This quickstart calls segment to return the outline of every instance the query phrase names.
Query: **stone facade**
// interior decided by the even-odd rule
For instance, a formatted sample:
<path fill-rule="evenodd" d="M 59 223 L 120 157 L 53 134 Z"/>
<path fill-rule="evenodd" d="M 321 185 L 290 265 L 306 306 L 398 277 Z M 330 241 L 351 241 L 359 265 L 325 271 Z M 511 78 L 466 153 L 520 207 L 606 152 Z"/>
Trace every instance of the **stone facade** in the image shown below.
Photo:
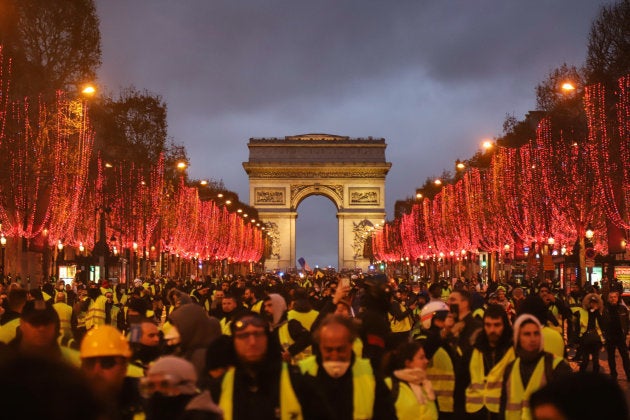
<path fill-rule="evenodd" d="M 299 203 L 311 195 L 321 195 L 331 200 L 337 208 L 338 228 L 338 268 L 368 268 L 369 261 L 363 258 L 363 245 L 371 226 L 382 223 L 385 216 L 385 178 L 392 164 L 385 160 L 385 139 L 360 138 L 354 139 L 347 137 L 324 134 L 308 134 L 281 138 L 251 138 L 248 144 L 250 159 L 242 164 L 250 179 L 250 204 L 258 210 L 260 219 L 266 224 L 271 246 L 271 256 L 266 261 L 266 268 L 283 270 L 297 265 L 295 251 L 295 224 Z"/>

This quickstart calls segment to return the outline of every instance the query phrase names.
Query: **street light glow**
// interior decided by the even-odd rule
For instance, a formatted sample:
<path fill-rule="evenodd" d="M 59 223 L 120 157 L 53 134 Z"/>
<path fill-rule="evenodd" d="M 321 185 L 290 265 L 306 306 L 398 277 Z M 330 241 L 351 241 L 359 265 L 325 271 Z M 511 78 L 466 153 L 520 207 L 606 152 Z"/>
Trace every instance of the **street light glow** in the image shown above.
<path fill-rule="evenodd" d="M 569 82 L 566 82 L 561 85 L 561 89 L 565 92 L 571 92 L 575 90 L 576 89 L 573 83 Z"/>
<path fill-rule="evenodd" d="M 434 184 L 437 186 L 443 185 L 442 184 L 442 180 L 438 178 L 434 180 Z"/>
<path fill-rule="evenodd" d="M 187 167 L 187 163 L 183 161 L 181 161 L 177 163 L 177 168 L 181 170 L 186 169 Z"/>
<path fill-rule="evenodd" d="M 96 92 L 96 90 L 94 86 L 90 84 L 86 84 L 88 85 L 85 85 L 81 92 L 85 95 L 86 95 L 90 96 L 95 94 Z"/>
<path fill-rule="evenodd" d="M 482 146 L 487 152 L 489 150 L 493 147 L 493 143 L 491 141 L 487 140 L 485 141 L 483 141 Z"/>

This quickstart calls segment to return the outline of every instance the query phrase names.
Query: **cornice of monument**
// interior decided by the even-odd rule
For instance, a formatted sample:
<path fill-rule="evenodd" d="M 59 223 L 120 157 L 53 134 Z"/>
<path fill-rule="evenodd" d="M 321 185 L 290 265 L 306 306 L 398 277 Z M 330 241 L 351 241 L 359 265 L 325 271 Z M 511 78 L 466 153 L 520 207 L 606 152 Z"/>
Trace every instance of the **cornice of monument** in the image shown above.
<path fill-rule="evenodd" d="M 390 162 L 378 163 L 343 163 L 343 167 L 338 163 L 316 163 L 294 164 L 278 163 L 280 164 L 268 163 L 259 163 L 243 162 L 243 166 L 250 178 L 285 178 L 289 179 L 314 178 L 384 178 L 387 174 L 392 165 Z"/>

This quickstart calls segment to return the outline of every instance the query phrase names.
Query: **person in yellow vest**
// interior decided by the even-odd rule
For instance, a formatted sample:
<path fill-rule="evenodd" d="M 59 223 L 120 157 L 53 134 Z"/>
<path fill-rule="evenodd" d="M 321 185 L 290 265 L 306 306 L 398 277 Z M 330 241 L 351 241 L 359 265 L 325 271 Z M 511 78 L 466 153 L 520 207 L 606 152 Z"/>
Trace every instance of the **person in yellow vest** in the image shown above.
<path fill-rule="evenodd" d="M 271 334 L 273 338 L 278 340 L 282 349 L 282 359 L 287 362 L 293 362 L 301 360 L 312 355 L 311 343 L 311 335 L 309 331 L 303 327 L 301 323 L 295 319 L 291 320 L 287 320 L 287 307 L 286 302 L 282 296 L 278 294 L 272 293 L 265 297 L 262 316 L 270 322 Z"/>
<path fill-rule="evenodd" d="M 238 298 L 233 295 L 228 293 L 224 297 L 221 304 L 224 317 L 220 319 L 222 334 L 227 335 L 231 335 L 230 325 L 234 317 L 239 315 L 244 312 L 248 312 L 246 308 L 242 306 Z"/>
<path fill-rule="evenodd" d="M 8 291 L 7 302 L 7 308 L 0 318 L 0 342 L 8 343 L 16 337 L 16 332 L 20 322 L 20 315 L 27 301 L 27 296 L 28 294 L 26 290 L 20 287 L 13 287 Z"/>
<path fill-rule="evenodd" d="M 268 322 L 256 313 L 243 313 L 231 323 L 235 363 L 225 373 L 222 379 L 218 401 L 225 420 L 276 419 L 288 420 L 293 419 L 334 419 L 333 414 L 322 402 L 321 393 L 313 383 L 280 359 L 280 352 L 275 341 L 270 339 Z"/>
<path fill-rule="evenodd" d="M 288 312 L 287 318 L 290 320 L 297 320 L 306 329 L 310 331 L 313 324 L 317 318 L 319 312 L 313 309 L 308 296 L 306 289 L 302 288 L 296 288 L 293 294 L 293 302 L 292 307 Z"/>
<path fill-rule="evenodd" d="M 89 306 L 85 321 L 86 329 L 89 330 L 94 327 L 106 324 L 106 311 L 107 299 L 101 292 L 100 288 L 95 284 L 91 284 L 88 290 L 88 295 L 92 300 Z"/>
<path fill-rule="evenodd" d="M 449 420 L 454 418 L 454 407 L 455 373 L 453 361 L 455 360 L 451 348 L 442 336 L 446 318 L 449 314 L 449 307 L 441 299 L 429 301 L 422 309 L 420 313 L 420 321 L 423 333 L 426 338 L 422 344 L 426 355 L 430 362 L 426 370 L 428 379 L 430 380 L 435 393 L 439 417 L 442 420 Z"/>
<path fill-rule="evenodd" d="M 392 349 L 397 347 L 404 342 L 408 341 L 413 324 L 413 312 L 416 306 L 415 302 L 408 307 L 403 295 L 400 290 L 397 290 L 391 298 L 389 310 L 387 315 L 391 330 L 390 341 L 389 345 Z"/>
<path fill-rule="evenodd" d="M 429 364 L 421 341 L 403 343 L 394 351 L 390 353 L 389 362 L 385 372 L 391 376 L 385 378 L 385 382 L 392 392 L 398 420 L 438 420 L 438 412 L 435 400 L 436 396 L 430 380 L 427 375 L 427 368 Z"/>
<path fill-rule="evenodd" d="M 506 420 L 512 420 L 531 419 L 532 417 L 529 407 L 529 399 L 533 392 L 563 375 L 568 375 L 572 373 L 570 366 L 561 358 L 544 351 L 542 331 L 542 325 L 535 316 L 528 314 L 521 314 L 514 323 L 514 345 L 517 358 L 507 366 L 503 375 L 500 409 Z"/>
<path fill-rule="evenodd" d="M 58 338 L 60 344 L 68 346 L 78 348 L 78 345 L 75 347 L 74 342 L 74 334 L 77 324 L 77 319 L 72 307 L 66 303 L 66 294 L 63 292 L 57 292 L 55 296 L 55 302 L 53 306 L 59 317 L 60 321 L 60 334 Z"/>
<path fill-rule="evenodd" d="M 546 305 L 540 296 L 536 295 L 532 295 L 525 298 L 520 306 L 518 316 L 524 313 L 528 313 L 535 316 L 542 325 L 542 331 L 544 347 L 545 351 L 553 354 L 559 357 L 565 357 L 565 345 L 563 336 L 554 328 L 547 326 L 547 321 L 548 317 L 552 317 Z"/>
<path fill-rule="evenodd" d="M 369 359 L 358 357 L 353 353 L 352 348 L 353 343 L 358 334 L 356 326 L 352 319 L 338 315 L 330 314 L 322 320 L 314 334 L 314 340 L 317 344 L 318 353 L 298 363 L 303 374 L 313 377 L 324 394 L 322 403 L 334 408 L 335 416 L 330 418 L 339 420 L 360 419 L 396 419 L 396 413 L 391 393 L 389 389 L 382 378 L 375 376 Z"/>
<path fill-rule="evenodd" d="M 599 372 L 599 353 L 602 346 L 605 342 L 602 329 L 602 323 L 603 303 L 601 297 L 594 293 L 590 293 L 583 298 L 583 306 L 578 310 L 577 314 L 579 329 L 579 351 L 581 356 L 580 361 L 580 371 L 586 371 L 589 361 L 589 356 L 592 357 L 593 367 L 594 372 Z"/>
<path fill-rule="evenodd" d="M 484 313 L 483 328 L 477 336 L 470 357 L 465 358 L 468 362 L 469 383 L 465 390 L 465 419 L 499 419 L 502 377 L 507 365 L 514 360 L 515 355 L 512 343 L 512 331 L 508 319 L 508 315 L 502 306 L 490 304 Z M 458 376 L 457 380 L 467 380 L 467 378 Z"/>
<path fill-rule="evenodd" d="M 243 304 L 249 311 L 254 312 L 260 314 L 263 306 L 263 300 L 258 298 L 256 294 L 255 288 L 251 286 L 244 288 L 242 300 L 243 300 Z"/>
<path fill-rule="evenodd" d="M 127 340 L 120 331 L 110 325 L 98 325 L 87 332 L 80 346 L 81 369 L 89 381 L 94 392 L 101 397 L 110 411 L 108 418 L 133 419 L 142 412 L 142 399 L 139 392 L 139 378 L 128 376 L 129 361 L 132 354 Z"/>

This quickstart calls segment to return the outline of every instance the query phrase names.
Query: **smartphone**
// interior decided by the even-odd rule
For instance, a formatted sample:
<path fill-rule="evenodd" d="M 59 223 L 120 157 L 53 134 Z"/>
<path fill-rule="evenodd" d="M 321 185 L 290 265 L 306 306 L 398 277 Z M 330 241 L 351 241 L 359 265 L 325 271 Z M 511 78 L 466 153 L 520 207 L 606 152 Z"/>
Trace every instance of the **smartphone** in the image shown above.
<path fill-rule="evenodd" d="M 459 315 L 459 305 L 457 304 L 452 304 L 449 306 L 451 314 L 453 314 L 454 320 L 457 321 L 458 321 Z"/>

